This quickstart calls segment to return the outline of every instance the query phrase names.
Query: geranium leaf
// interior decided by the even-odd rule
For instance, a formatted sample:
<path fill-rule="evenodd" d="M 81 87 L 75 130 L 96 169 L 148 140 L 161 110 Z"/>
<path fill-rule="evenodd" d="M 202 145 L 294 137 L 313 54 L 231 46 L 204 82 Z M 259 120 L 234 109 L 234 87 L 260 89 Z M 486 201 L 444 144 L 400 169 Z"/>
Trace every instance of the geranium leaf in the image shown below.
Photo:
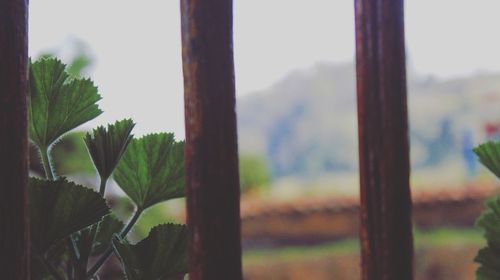
<path fill-rule="evenodd" d="M 66 67 L 61 61 L 54 58 L 44 58 L 30 64 L 29 95 L 28 100 L 29 132 L 30 138 L 39 148 L 43 149 L 47 148 L 65 133 L 88 121 L 93 119 L 102 113 L 96 102 L 102 99 L 92 81 L 88 79 L 69 79 L 69 76 L 65 69 Z"/>
<path fill-rule="evenodd" d="M 490 242 L 500 247 L 500 198 L 498 195 L 487 200 L 485 204 L 485 209 L 477 219 L 476 224 L 477 227 L 483 230 L 484 237 Z"/>
<path fill-rule="evenodd" d="M 103 219 L 99 224 L 96 236 L 94 242 L 92 252 L 93 256 L 102 254 L 111 245 L 111 241 L 114 235 L 119 233 L 124 227 L 124 223 L 119 220 L 113 215 L 106 215 Z"/>
<path fill-rule="evenodd" d="M 175 142 L 173 134 L 167 133 L 147 135 L 139 139 L 132 140 L 113 174 L 114 179 L 118 184 L 140 209 L 144 209 L 157 203 L 170 199 L 184 196 L 184 142 Z"/>
<path fill-rule="evenodd" d="M 476 279 L 489 280 L 500 279 L 500 197 L 496 196 L 487 200 L 485 209 L 476 221 L 476 226 L 484 231 L 484 236 L 487 241 L 487 246 L 479 251 L 474 261 L 480 264 L 480 265 L 476 272 Z"/>
<path fill-rule="evenodd" d="M 500 249 L 493 246 L 488 246 L 478 251 L 477 255 L 474 260 L 482 265 L 476 270 L 476 280 L 495 280 L 500 279 Z"/>
<path fill-rule="evenodd" d="M 100 221 L 103 216 L 109 213 L 109 208 L 104 199 L 97 193 L 92 190 L 68 181 L 64 178 L 60 178 L 56 181 L 52 181 L 30 178 L 29 200 L 31 217 L 31 234 L 32 246 L 38 254 L 43 255 L 50 247 L 71 234 Z"/>
<path fill-rule="evenodd" d="M 500 178 L 500 142 L 496 141 L 489 141 L 474 148 L 473 150 L 479 158 L 479 161 L 499 178 Z"/>
<path fill-rule="evenodd" d="M 134 245 L 132 245 L 117 236 L 113 239 L 113 247 L 123 266 L 128 280 L 154 279 L 165 280 L 171 277 L 182 275 L 188 272 L 187 249 L 187 229 L 185 225 L 171 224 L 164 224 L 153 228 L 150 232 L 147 238 Z"/>
<path fill-rule="evenodd" d="M 107 128 L 100 126 L 93 130 L 92 134 L 88 133 L 86 134 L 85 141 L 87 147 L 96 168 L 101 178 L 108 179 L 120 160 L 128 145 L 133 136 L 130 134 L 135 125 L 131 119 L 123 119 L 125 120 L 115 122 L 114 124 L 108 124 Z"/>

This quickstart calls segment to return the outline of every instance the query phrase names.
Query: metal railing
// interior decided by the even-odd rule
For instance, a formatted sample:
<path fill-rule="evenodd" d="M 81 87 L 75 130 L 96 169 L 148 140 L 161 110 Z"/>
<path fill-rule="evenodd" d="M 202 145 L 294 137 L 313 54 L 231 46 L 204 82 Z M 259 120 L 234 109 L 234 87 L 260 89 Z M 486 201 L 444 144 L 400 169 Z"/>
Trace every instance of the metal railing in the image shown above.
<path fill-rule="evenodd" d="M 187 206 L 190 243 L 191 280 L 242 280 L 240 232 L 239 188 L 232 32 L 232 0 L 181 0 L 183 60 L 185 94 Z M 411 228 L 411 202 L 409 184 L 409 171 L 403 9 L 403 0 L 355 0 L 357 81 L 361 191 L 361 224 L 362 274 L 364 280 L 412 280 L 413 246 Z M 0 179 L 0 218 L 3 224 L 0 230 L 0 261 L 3 279 L 29 279 L 29 233 L 27 203 L 28 152 L 26 99 L 27 81 L 26 73 L 27 57 L 27 0 L 0 0 Z"/>
<path fill-rule="evenodd" d="M 29 279 L 30 257 L 29 217 L 27 195 L 28 173 L 28 143 L 27 120 L 27 84 L 28 42 L 27 23 L 28 5 L 27 0 L 0 0 L 0 223 L 0 274 L 2 279 L 22 280 Z"/>

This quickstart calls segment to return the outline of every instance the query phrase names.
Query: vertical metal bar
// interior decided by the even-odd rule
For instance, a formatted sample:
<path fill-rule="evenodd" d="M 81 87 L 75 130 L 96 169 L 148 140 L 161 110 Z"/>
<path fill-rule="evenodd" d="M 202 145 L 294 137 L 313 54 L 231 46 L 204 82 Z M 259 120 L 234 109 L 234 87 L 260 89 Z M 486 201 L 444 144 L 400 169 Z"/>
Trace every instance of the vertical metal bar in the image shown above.
<path fill-rule="evenodd" d="M 190 241 L 189 247 L 191 272 L 190 280 L 218 280 L 222 279 L 235 280 L 242 279 L 241 258 L 239 190 L 236 119 L 232 27 L 232 0 L 181 0 L 181 9 L 183 58 L 186 140 L 185 156 L 186 160 L 186 175 L 188 222 Z"/>
<path fill-rule="evenodd" d="M 29 278 L 30 245 L 29 236 L 29 221 L 27 195 L 28 161 L 27 104 L 27 30 L 28 0 L 0 0 L 0 194 L 0 220 L 2 224 L 0 228 L 0 263 L 2 279 L 24 280 Z"/>
<path fill-rule="evenodd" d="M 411 199 L 409 183 L 409 160 L 405 58 L 403 0 L 355 0 L 356 22 L 357 89 L 361 196 L 361 220 L 362 280 L 413 280 L 413 250 L 411 212 Z"/>

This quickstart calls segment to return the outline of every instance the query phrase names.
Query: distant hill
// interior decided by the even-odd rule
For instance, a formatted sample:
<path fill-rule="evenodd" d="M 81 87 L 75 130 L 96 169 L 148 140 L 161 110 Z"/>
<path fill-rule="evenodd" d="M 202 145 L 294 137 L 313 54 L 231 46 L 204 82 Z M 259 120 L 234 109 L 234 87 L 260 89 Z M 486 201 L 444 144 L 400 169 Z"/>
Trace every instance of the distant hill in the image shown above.
<path fill-rule="evenodd" d="M 290 176 L 305 178 L 313 178 L 335 172 L 355 171 L 357 167 L 357 127 L 355 81 L 355 67 L 351 64 L 338 65 L 320 64 L 311 68 L 291 73 L 269 89 L 239 98 L 237 103 L 240 149 L 242 153 L 260 154 L 265 156 L 275 178 Z M 413 168 L 418 168 L 442 164 L 448 157 L 461 157 L 464 139 L 469 138 L 476 143 L 485 137 L 483 128 L 486 123 L 498 123 L 500 119 L 500 74 L 479 74 L 471 77 L 449 80 L 440 80 L 429 77 L 410 76 L 408 86 Z"/>

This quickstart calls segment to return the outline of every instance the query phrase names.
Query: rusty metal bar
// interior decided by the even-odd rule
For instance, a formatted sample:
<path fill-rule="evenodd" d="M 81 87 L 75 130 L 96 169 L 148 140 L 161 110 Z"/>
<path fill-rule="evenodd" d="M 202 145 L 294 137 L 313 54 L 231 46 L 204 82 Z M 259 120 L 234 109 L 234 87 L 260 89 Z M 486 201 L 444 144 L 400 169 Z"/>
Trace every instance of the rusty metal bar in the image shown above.
<path fill-rule="evenodd" d="M 355 0 L 356 26 L 356 52 L 360 174 L 361 196 L 361 220 L 362 280 L 413 280 L 413 250 L 411 212 L 411 200 L 409 180 L 410 175 L 405 60 L 403 0 Z"/>
<path fill-rule="evenodd" d="M 183 58 L 186 142 L 185 152 L 188 223 L 190 242 L 189 248 L 191 273 L 190 280 L 218 280 L 222 279 L 235 280 L 242 279 L 241 256 L 238 161 L 235 104 L 235 94 L 232 29 L 232 0 L 181 0 L 181 9 Z"/>
<path fill-rule="evenodd" d="M 0 263 L 2 279 L 24 280 L 29 279 L 30 246 L 29 235 L 29 222 L 27 194 L 28 162 L 27 103 L 27 30 L 28 0 L 0 0 L 0 194 L 0 220 L 2 224 L 0 228 Z"/>

